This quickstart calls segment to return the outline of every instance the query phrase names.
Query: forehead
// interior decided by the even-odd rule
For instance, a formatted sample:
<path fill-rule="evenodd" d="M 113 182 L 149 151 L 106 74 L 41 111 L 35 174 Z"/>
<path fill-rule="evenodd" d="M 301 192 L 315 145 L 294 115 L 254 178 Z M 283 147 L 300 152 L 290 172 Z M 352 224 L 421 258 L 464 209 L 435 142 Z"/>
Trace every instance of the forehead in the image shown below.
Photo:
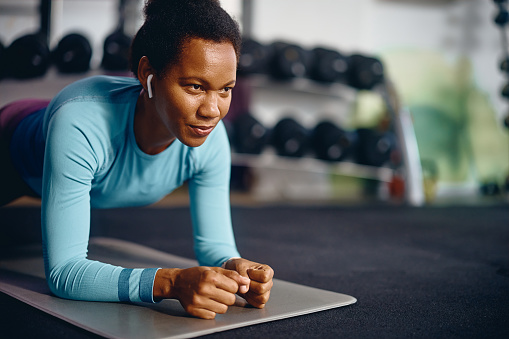
<path fill-rule="evenodd" d="M 229 42 L 217 42 L 196 38 L 191 38 L 183 44 L 183 46 L 180 57 L 177 63 L 170 67 L 168 75 L 172 75 L 182 77 L 204 77 L 208 76 L 213 77 L 235 77 L 237 66 L 237 59 L 233 45 Z"/>

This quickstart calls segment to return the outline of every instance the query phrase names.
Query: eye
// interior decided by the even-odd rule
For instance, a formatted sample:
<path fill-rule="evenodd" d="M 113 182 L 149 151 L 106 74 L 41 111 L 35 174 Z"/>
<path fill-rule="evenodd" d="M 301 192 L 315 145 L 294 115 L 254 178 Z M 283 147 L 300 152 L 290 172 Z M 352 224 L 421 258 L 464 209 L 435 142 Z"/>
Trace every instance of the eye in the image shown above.
<path fill-rule="evenodd" d="M 190 85 L 193 90 L 201 90 L 201 85 L 196 84 L 192 84 Z"/>

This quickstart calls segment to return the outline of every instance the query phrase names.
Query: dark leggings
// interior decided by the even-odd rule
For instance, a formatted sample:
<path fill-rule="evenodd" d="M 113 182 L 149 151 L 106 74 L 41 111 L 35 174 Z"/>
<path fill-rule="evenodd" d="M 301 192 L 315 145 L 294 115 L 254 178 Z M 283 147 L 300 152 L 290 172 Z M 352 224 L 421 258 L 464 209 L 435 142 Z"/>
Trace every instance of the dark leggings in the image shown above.
<path fill-rule="evenodd" d="M 27 100 L 17 101 L 0 108 L 0 200 L 0 206 L 3 206 L 21 197 L 25 196 L 38 197 L 38 195 L 27 185 L 13 165 L 10 152 L 10 144 L 11 138 L 16 128 L 23 119 L 29 115 L 43 108 L 47 107 L 49 100 Z"/>

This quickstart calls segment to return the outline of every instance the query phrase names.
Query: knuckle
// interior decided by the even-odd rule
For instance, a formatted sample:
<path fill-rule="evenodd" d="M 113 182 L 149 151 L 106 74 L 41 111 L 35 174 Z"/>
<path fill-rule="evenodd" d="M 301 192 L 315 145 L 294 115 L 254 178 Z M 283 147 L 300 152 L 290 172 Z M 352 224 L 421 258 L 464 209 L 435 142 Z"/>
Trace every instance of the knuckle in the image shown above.
<path fill-rule="evenodd" d="M 204 296 L 209 295 L 210 291 L 210 289 L 208 284 L 200 284 L 197 289 L 196 291 L 195 298 L 199 298 L 199 296 Z"/>
<path fill-rule="evenodd" d="M 216 274 L 216 272 L 212 270 L 207 270 L 203 272 L 202 276 L 202 280 L 208 282 L 209 282 L 213 281 Z"/>
<path fill-rule="evenodd" d="M 228 306 L 226 305 L 221 304 L 216 311 L 216 313 L 221 314 L 225 314 L 227 312 L 228 308 Z"/>
<path fill-rule="evenodd" d="M 201 296 L 198 294 L 194 294 L 191 299 L 191 305 L 190 303 L 189 307 L 194 307 L 200 305 L 202 300 Z"/>
<path fill-rule="evenodd" d="M 270 292 L 268 292 L 264 294 L 260 297 L 260 302 L 264 304 L 266 304 L 268 301 L 270 296 Z"/>
<path fill-rule="evenodd" d="M 227 298 L 228 299 L 224 301 L 227 303 L 225 304 L 230 306 L 235 304 L 236 300 L 236 296 L 234 294 L 230 294 Z"/>
<path fill-rule="evenodd" d="M 263 277 L 265 280 L 266 281 L 271 280 L 274 274 L 274 272 L 268 265 L 264 272 Z"/>

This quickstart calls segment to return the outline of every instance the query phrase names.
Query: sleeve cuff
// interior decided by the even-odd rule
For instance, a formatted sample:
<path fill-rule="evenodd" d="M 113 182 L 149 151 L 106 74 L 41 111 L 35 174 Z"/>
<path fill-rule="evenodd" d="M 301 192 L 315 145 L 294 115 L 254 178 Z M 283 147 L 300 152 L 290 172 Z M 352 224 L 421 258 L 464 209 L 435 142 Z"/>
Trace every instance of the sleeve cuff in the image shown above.
<path fill-rule="evenodd" d="M 155 303 L 153 296 L 153 289 L 156 273 L 160 268 L 148 268 L 146 269 L 123 269 L 120 274 L 118 282 L 118 297 L 120 301 L 129 302 L 142 302 Z"/>

